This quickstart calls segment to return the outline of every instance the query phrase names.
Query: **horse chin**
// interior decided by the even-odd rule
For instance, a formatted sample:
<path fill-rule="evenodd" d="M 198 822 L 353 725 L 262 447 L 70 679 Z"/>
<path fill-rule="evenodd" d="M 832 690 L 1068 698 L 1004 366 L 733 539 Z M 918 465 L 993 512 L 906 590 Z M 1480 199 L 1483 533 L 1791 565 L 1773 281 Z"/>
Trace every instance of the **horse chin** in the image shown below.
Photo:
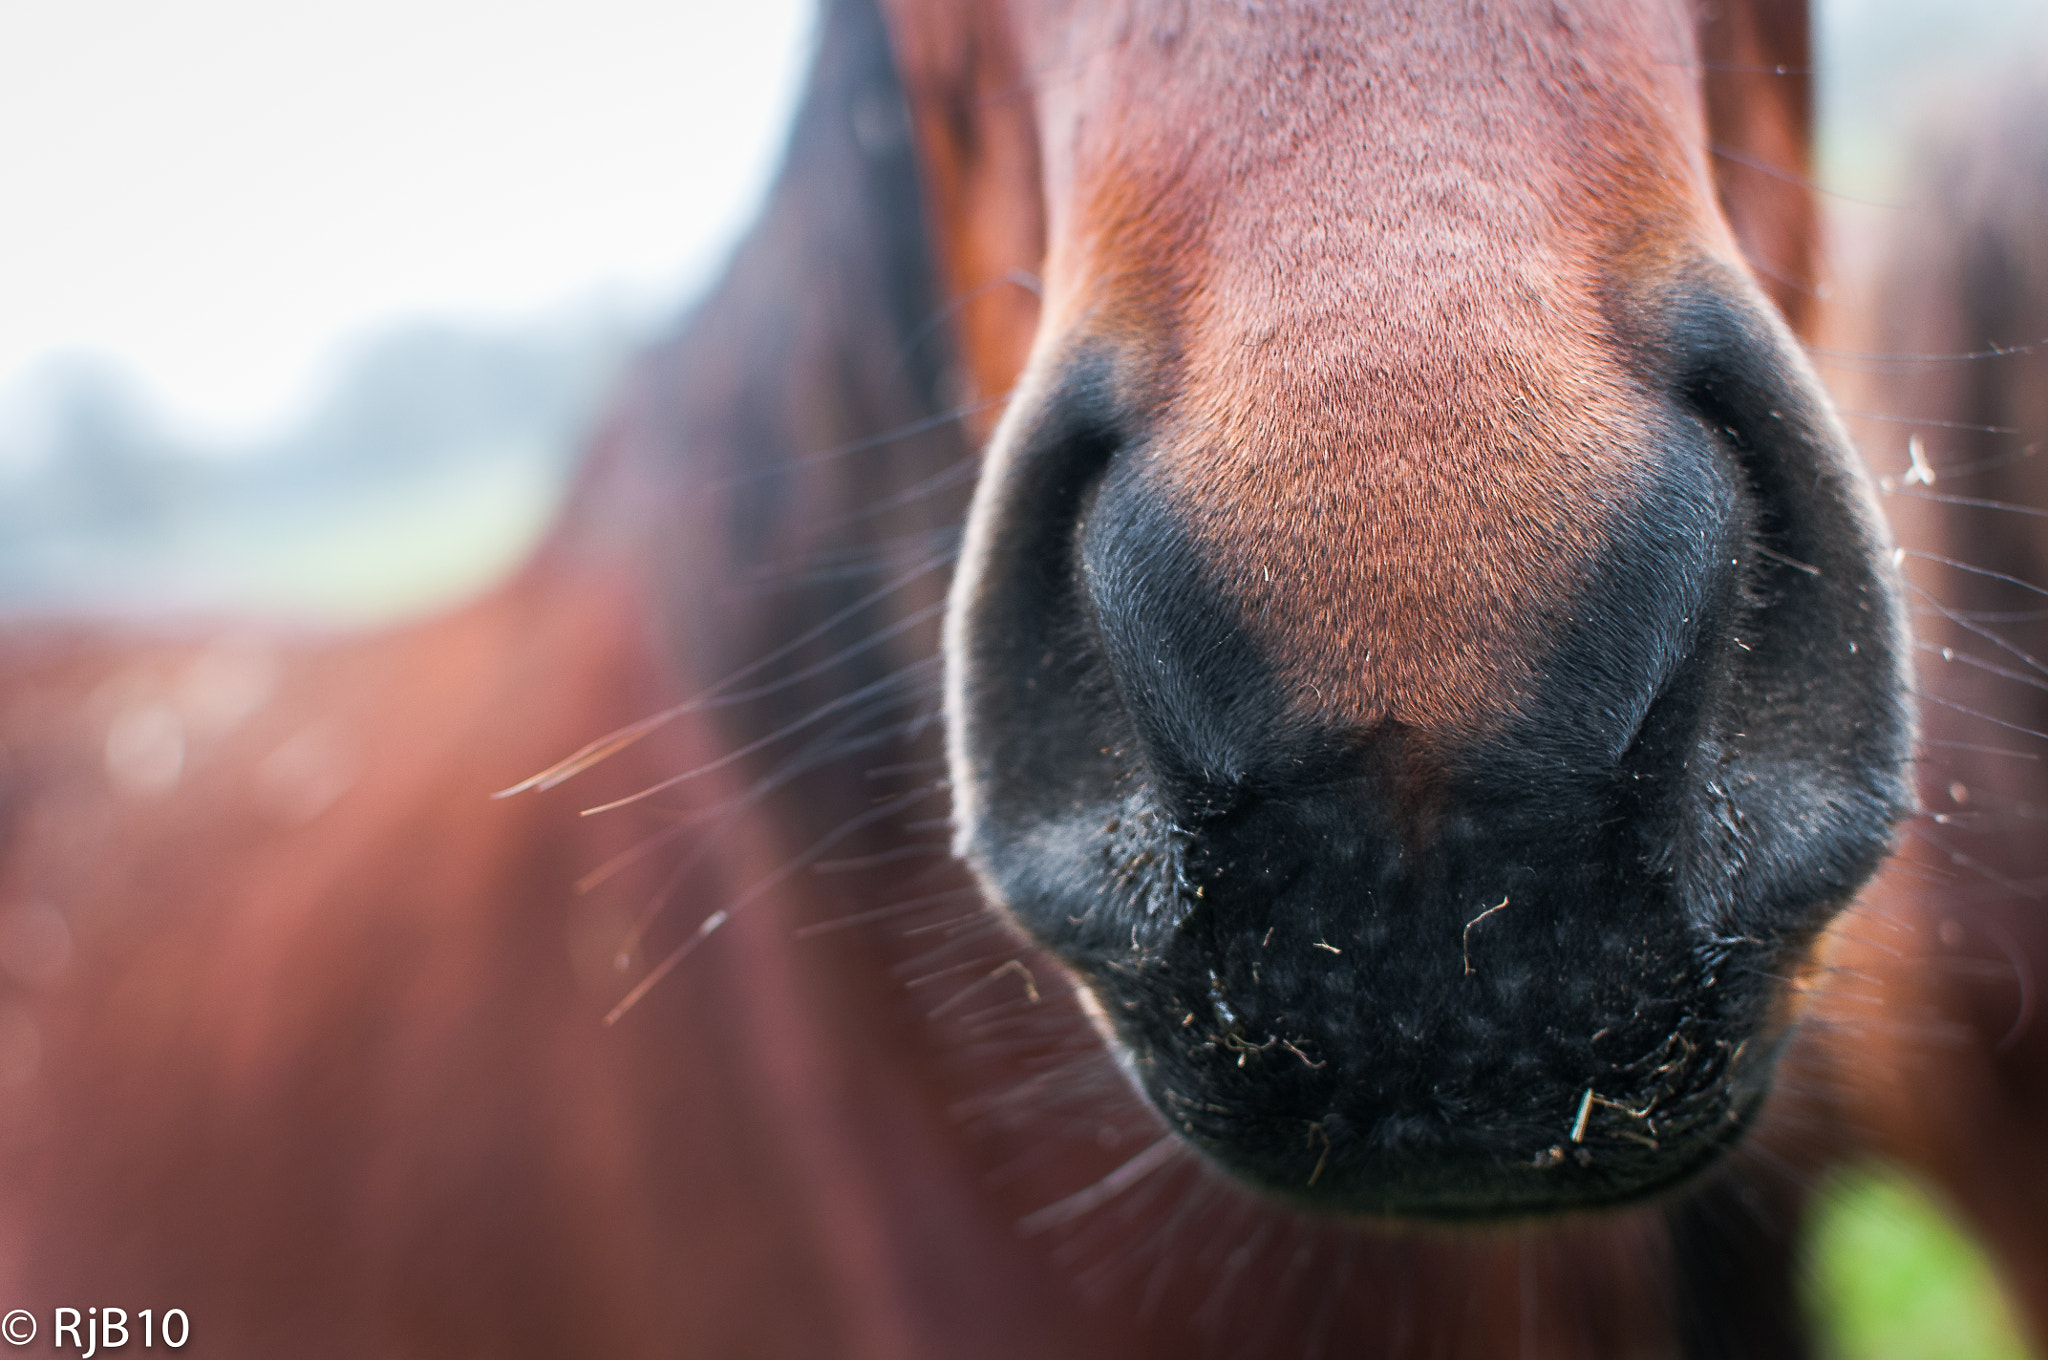
<path fill-rule="evenodd" d="M 1562 1134 L 1533 1157 L 1516 1158 L 1482 1130 L 1461 1136 L 1418 1124 L 1411 1141 L 1403 1143 L 1403 1129 L 1387 1126 L 1375 1131 L 1379 1145 L 1369 1147 L 1336 1115 L 1291 1140 L 1301 1145 L 1300 1156 L 1274 1157 L 1280 1138 L 1182 1135 L 1222 1172 L 1257 1192 L 1312 1213 L 1416 1223 L 1478 1227 L 1631 1207 L 1687 1188 L 1742 1139 L 1764 1103 L 1762 1090 L 1738 1099 L 1733 1092 L 1716 1093 L 1707 1108 L 1719 1110 L 1702 1130 L 1652 1145 L 1626 1146 L 1603 1136 L 1597 1150 Z"/>
<path fill-rule="evenodd" d="M 1253 914 L 1203 862 L 1216 849 L 1181 828 L 1151 850 L 1113 849 L 1126 825 L 1145 818 L 1127 807 L 1094 821 L 1094 854 L 1074 852 L 1080 829 L 1045 829 L 980 865 L 1008 870 L 989 887 L 1076 975 L 1083 1004 L 1125 1076 L 1171 1130 L 1220 1171 L 1261 1194 L 1318 1213 L 1452 1224 L 1485 1224 L 1625 1206 L 1683 1188 L 1738 1142 L 1763 1108 L 1793 1009 L 1786 979 L 1809 971 L 1806 944 L 1729 941 L 1701 949 L 1670 902 L 1659 907 L 1671 927 L 1638 929 L 1624 942 L 1610 928 L 1577 931 L 1536 891 L 1438 940 L 1425 923 L 1450 917 L 1398 892 L 1360 892 L 1358 856 L 1318 832 L 1324 870 L 1299 865 L 1280 903 Z M 1536 928 L 1502 931 L 1503 919 L 1519 908 Z M 1585 914 L 1608 922 L 1651 903 Z M 1014 894 L 1037 895 L 1019 911 Z"/>
<path fill-rule="evenodd" d="M 1243 1032 L 1163 1035 L 1156 1016 L 1143 1019 L 1112 991 L 1101 1011 L 1122 1010 L 1130 1024 L 1111 1023 L 1122 1066 L 1147 1101 L 1209 1164 L 1258 1192 L 1311 1212 L 1425 1223 L 1479 1225 L 1625 1207 L 1684 1188 L 1740 1141 L 1763 1108 L 1780 1039 L 1702 1040 L 1697 1028 L 1680 1025 L 1633 1064 L 1614 1064 L 1571 1082 L 1535 1075 L 1523 1089 L 1486 1098 L 1444 1079 L 1451 1055 L 1393 1051 L 1309 1058 L 1305 1042 L 1253 1043 Z"/>

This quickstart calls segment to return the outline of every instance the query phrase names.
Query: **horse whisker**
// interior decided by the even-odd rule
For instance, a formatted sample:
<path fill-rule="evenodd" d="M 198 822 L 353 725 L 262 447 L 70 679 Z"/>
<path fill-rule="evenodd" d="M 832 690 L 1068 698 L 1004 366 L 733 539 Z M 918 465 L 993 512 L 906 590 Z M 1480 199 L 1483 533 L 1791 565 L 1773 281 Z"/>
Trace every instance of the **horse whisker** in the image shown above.
<path fill-rule="evenodd" d="M 1921 690 L 1911 691 L 1917 698 L 2012 731 L 2048 741 L 2048 733 L 2026 727 Z"/>
<path fill-rule="evenodd" d="M 1135 1156 L 1090 1186 L 1029 1215 L 1019 1222 L 1019 1230 L 1028 1235 L 1034 1235 L 1081 1217 L 1113 1199 L 1155 1172 L 1172 1163 L 1180 1154 L 1176 1138 L 1170 1134 L 1162 1136 Z"/>
<path fill-rule="evenodd" d="M 1935 428 L 2007 435 L 2017 435 L 2023 432 L 2016 428 L 1869 411 L 1838 408 L 1838 414 L 1851 418 Z M 1933 470 L 1942 476 L 1955 475 L 1958 469 L 1940 467 Z"/>
<path fill-rule="evenodd" d="M 1895 210 L 1901 209 L 1906 205 L 1869 199 L 1831 189 L 1806 176 L 1787 170 L 1715 140 L 1709 140 L 1705 147 L 1712 155 L 1744 166 L 1784 182 L 1842 201 L 1866 206 Z"/>
<path fill-rule="evenodd" d="M 1995 664 L 1955 648 L 1917 640 L 1913 647 L 1917 651 L 1940 656 L 1944 661 L 1964 664 L 1985 673 L 2013 681 L 2031 688 L 2048 691 L 2048 682 Z"/>
<path fill-rule="evenodd" d="M 752 674 L 802 646 L 950 561 L 949 557 L 934 558 L 832 615 L 826 620 L 733 673 L 704 694 L 641 719 L 592 742 L 553 766 L 492 795 L 502 799 L 523 792 L 549 790 L 623 750 L 680 716 L 713 706 L 729 685 Z M 833 665 L 850 653 L 843 652 L 833 657 Z M 764 686 L 758 693 L 774 692 L 775 686 Z M 870 644 L 856 644 L 855 651 Z"/>
<path fill-rule="evenodd" d="M 592 816 L 634 804 L 663 791 L 733 764 L 810 726 L 822 718 L 869 700 L 875 693 L 900 684 L 902 673 L 881 679 L 850 693 L 829 700 L 806 715 L 764 736 L 739 746 L 714 759 L 656 783 L 630 795 L 582 810 L 581 815 Z M 905 672 L 936 665 L 937 658 L 928 658 L 905 668 Z"/>
<path fill-rule="evenodd" d="M 1977 351 L 1942 353 L 1894 353 L 1848 350 L 1809 346 L 1806 351 L 1812 355 L 1836 359 L 1861 360 L 1889 363 L 1950 363 L 2029 355 L 2048 346 L 2048 336 L 2038 341 L 2008 347 L 1992 346 Z"/>
<path fill-rule="evenodd" d="M 623 968 L 667 905 L 688 870 L 698 864 L 717 848 L 723 835 L 780 788 L 832 759 L 831 753 L 817 748 L 830 743 L 850 726 L 857 726 L 864 715 L 857 714 L 845 724 L 794 754 L 739 796 L 715 810 L 715 824 L 701 842 L 677 865 L 635 919 L 634 923 L 618 946 L 619 966 Z"/>
<path fill-rule="evenodd" d="M 645 838 L 635 845 L 619 853 L 576 881 L 572 889 L 579 895 L 585 895 L 655 850 L 668 844 L 689 829 L 690 822 L 679 821 Z"/>
<path fill-rule="evenodd" d="M 2041 760 L 2040 754 L 2008 748 L 1922 737 L 1918 739 L 1919 746 L 1964 751 L 2034 761 Z"/>
<path fill-rule="evenodd" d="M 2034 517 L 2048 518 L 2048 509 L 1985 498 L 1958 496 L 1946 493 L 1907 490 L 1902 484 L 1884 488 L 1887 494 L 1907 499 L 1913 499 L 1960 506 L 1998 510 Z"/>
<path fill-rule="evenodd" d="M 778 461 L 768 466 L 728 477 L 709 484 L 706 489 L 714 491 L 793 473 L 896 442 L 951 424 L 1006 402 L 1010 394 L 1006 392 L 993 397 L 987 397 L 915 420 L 885 432 L 855 440 L 814 453 Z"/>
<path fill-rule="evenodd" d="M 793 932 L 795 938 L 806 939 L 814 936 L 867 924 L 920 909 L 924 909 L 965 896 L 979 896 L 980 889 L 972 884 L 816 923 L 799 928 Z"/>
<path fill-rule="evenodd" d="M 2048 677 L 2048 667 L 2029 654 L 1988 630 L 1959 617 L 1927 592 L 1907 580 L 1906 587 L 1909 592 L 1927 601 L 1937 613 L 1973 635 L 1983 639 L 2043 675 Z"/>
<path fill-rule="evenodd" d="M 929 795 L 930 790 L 920 790 L 854 818 L 816 843 L 806 852 L 755 884 L 737 899 L 709 915 L 686 939 L 618 1002 L 603 1020 L 606 1025 L 614 1024 L 647 995 L 658 982 L 674 970 L 708 938 L 738 913 L 784 882 L 845 836 L 896 813 Z"/>
<path fill-rule="evenodd" d="M 1901 548 L 1900 552 L 1906 556 L 1939 563 L 1977 576 L 2006 582 L 2038 595 L 2048 596 L 2048 589 L 2010 574 L 1976 566 L 1939 554 L 1913 549 Z"/>

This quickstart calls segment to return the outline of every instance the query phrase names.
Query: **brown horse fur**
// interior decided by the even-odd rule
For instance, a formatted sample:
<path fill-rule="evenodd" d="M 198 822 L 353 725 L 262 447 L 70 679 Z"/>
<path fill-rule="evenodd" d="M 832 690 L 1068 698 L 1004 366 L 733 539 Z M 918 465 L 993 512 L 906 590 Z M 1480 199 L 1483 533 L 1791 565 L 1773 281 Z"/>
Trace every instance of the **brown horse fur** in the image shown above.
<path fill-rule="evenodd" d="M 48 1316 L 55 1306 L 185 1309 L 195 1355 L 559 1356 L 1787 1356 L 1805 1353 L 1791 1288 L 1791 1236 L 1810 1171 L 1837 1147 L 1840 1108 L 1932 1167 L 1953 1166 L 1979 1108 L 2027 1113 L 1968 1086 L 1952 1123 L 1914 1140 L 1897 1092 L 1835 1071 L 1822 1026 L 1764 1130 L 1702 1180 L 1649 1206 L 1454 1232 L 1316 1215 L 1244 1191 L 1182 1148 L 1117 1073 L 1062 965 L 1022 943 L 945 853 L 934 622 L 974 469 L 970 447 L 1050 326 L 1152 327 L 1160 306 L 1214 307 L 1172 278 L 1146 278 L 1153 148 L 1097 127 L 1132 177 L 1115 184 L 1043 137 L 1045 119 L 1132 105 L 1090 62 L 1132 35 L 1080 26 L 1070 50 L 1027 50 L 995 6 L 893 13 L 909 121 L 879 21 L 860 0 L 838 2 L 772 203 L 717 293 L 634 373 L 549 544 L 510 586 L 451 616 L 365 640 L 198 628 L 151 640 L 53 626 L 10 634 L 0 692 L 6 861 L 0 888 L 0 1301 Z M 1811 203 L 1782 174 L 1803 167 L 1806 80 L 1752 69 L 1805 65 L 1805 33 L 1774 6 L 1731 6 L 1699 30 L 1652 12 L 1629 71 L 1582 76 L 1642 138 L 1619 152 L 1669 169 L 1669 186 L 1610 205 L 1632 227 L 1576 240 L 1658 270 L 1684 235 L 1741 277 L 1715 195 L 1778 302 L 1797 312 L 1810 262 Z M 1523 507 L 1570 551 L 1531 570 L 1567 573 L 1600 536 L 1564 512 L 1574 495 L 1628 496 L 1628 471 L 1555 467 Z M 1514 684 L 1474 693 L 1457 619 L 1442 620 L 1444 654 L 1409 659 L 1423 712 L 1482 723 Z M 491 800 L 584 741 L 683 707 L 574 781 Z M 1632 419 L 1609 374 L 1551 461 Z M 1271 357 L 1247 369 L 1283 389 L 1272 417 L 1317 419 L 1309 384 Z M 1333 700 L 1348 712 L 1408 702 L 1384 677 Z M 1521 340 L 1572 344 L 1534 305 L 1507 313 Z M 1578 192 L 1555 145 L 1529 166 L 1544 192 Z M 1468 589 L 1439 556 L 1398 589 Z M 1196 497 L 1252 471 L 1176 468 Z M 1514 636 L 1501 591 L 1457 597 Z M 1096 269 L 1122 280 L 1110 306 L 1081 306 Z M 1481 354 L 1471 374 L 1492 395 L 1517 376 Z M 1971 1199 L 2015 1262 L 2031 1245 Z M 1125 237 L 1072 235 L 1077 214 L 1130 227 Z M 600 816 L 575 813 L 660 785 L 661 792 Z M 1233 116 L 1296 118 L 1234 95 Z M 1334 664 L 1311 649 L 1289 663 L 1311 678 Z M 1419 413 L 1429 378 L 1402 378 Z"/>

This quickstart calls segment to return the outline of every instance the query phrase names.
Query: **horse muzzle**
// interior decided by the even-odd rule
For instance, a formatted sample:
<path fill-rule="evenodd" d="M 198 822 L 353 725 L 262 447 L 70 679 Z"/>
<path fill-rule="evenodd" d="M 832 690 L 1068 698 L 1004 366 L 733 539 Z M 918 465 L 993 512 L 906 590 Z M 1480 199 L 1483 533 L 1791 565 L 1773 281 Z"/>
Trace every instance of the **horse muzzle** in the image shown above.
<path fill-rule="evenodd" d="M 1682 1183 L 1732 1145 L 1763 1104 L 1816 938 L 1879 863 L 1909 798 L 1902 771 L 1911 736 L 1897 588 L 1861 474 L 1783 327 L 1746 293 L 1707 272 L 1660 294 L 1654 324 L 1617 342 L 1600 409 L 1559 404 L 1545 415 L 1610 465 L 1586 481 L 1584 520 L 1531 535 L 1517 449 L 1450 448 L 1436 477 L 1400 483 L 1394 453 L 1421 438 L 1393 417 L 1345 426 L 1350 462 L 1283 447 L 1234 479 L 1210 475 L 1223 451 L 1178 410 L 1203 377 L 1079 336 L 1030 379 L 990 455 L 953 601 L 947 666 L 959 845 L 994 899 L 1080 978 L 1126 1071 L 1169 1125 L 1229 1173 L 1273 1194 L 1332 1211 L 1442 1220 L 1506 1218 L 1633 1201 Z M 1460 578 L 1443 534 L 1534 560 L 1474 560 Z M 1495 539 L 1451 510 L 1492 503 L 1505 521 Z"/>

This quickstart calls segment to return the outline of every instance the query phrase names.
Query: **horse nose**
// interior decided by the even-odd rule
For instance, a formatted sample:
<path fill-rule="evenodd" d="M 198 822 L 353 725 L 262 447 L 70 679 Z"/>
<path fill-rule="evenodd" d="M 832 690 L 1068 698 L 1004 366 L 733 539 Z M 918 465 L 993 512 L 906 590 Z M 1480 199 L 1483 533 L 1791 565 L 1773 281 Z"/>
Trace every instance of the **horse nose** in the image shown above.
<path fill-rule="evenodd" d="M 1188 383 L 1138 403 L 1111 358 L 1084 355 L 1046 385 L 984 482 L 950 628 L 960 843 L 997 899 L 1081 975 L 1152 1103 L 1190 1139 L 1246 1179 L 1327 1205 L 1450 1218 L 1628 1199 L 1687 1175 L 1729 1143 L 1761 1096 L 1784 1015 L 1778 977 L 1877 864 L 1905 798 L 1901 773 L 1908 734 L 1895 589 L 1859 472 L 1783 327 L 1733 289 L 1676 289 L 1641 337 L 1614 344 L 1602 379 L 1565 394 L 1467 388 L 1457 418 L 1359 390 L 1338 415 L 1297 405 L 1242 425 L 1186 414 Z"/>
<path fill-rule="evenodd" d="M 1575 816 L 1634 827 L 1635 857 L 1677 882 L 1696 923 L 1735 934 L 1782 929 L 1785 901 L 1837 904 L 1872 863 L 1904 798 L 1899 761 L 1906 735 L 1898 609 L 1883 538 L 1852 456 L 1783 328 L 1740 296 L 1708 284 L 1680 292 L 1647 348 L 1659 370 L 1605 414 L 1554 403 L 1537 448 L 1449 449 L 1441 476 L 1403 479 L 1375 466 L 1412 431 L 1371 430 L 1378 442 L 1310 468 L 1235 474 L 1218 496 L 1200 426 L 1157 416 L 1098 439 L 1099 472 L 1076 504 L 1071 553 L 1079 600 L 1069 646 L 1098 658 L 1098 685 L 1160 814 L 1188 829 L 1308 787 L 1346 787 L 1405 825 L 1403 853 L 1421 853 L 1448 790 L 1465 789 L 1494 824 L 1555 825 L 1561 845 Z M 1562 451 L 1605 467 L 1531 495 L 1532 463 Z M 1419 462 L 1437 453 L 1426 445 L 1398 455 Z"/>

